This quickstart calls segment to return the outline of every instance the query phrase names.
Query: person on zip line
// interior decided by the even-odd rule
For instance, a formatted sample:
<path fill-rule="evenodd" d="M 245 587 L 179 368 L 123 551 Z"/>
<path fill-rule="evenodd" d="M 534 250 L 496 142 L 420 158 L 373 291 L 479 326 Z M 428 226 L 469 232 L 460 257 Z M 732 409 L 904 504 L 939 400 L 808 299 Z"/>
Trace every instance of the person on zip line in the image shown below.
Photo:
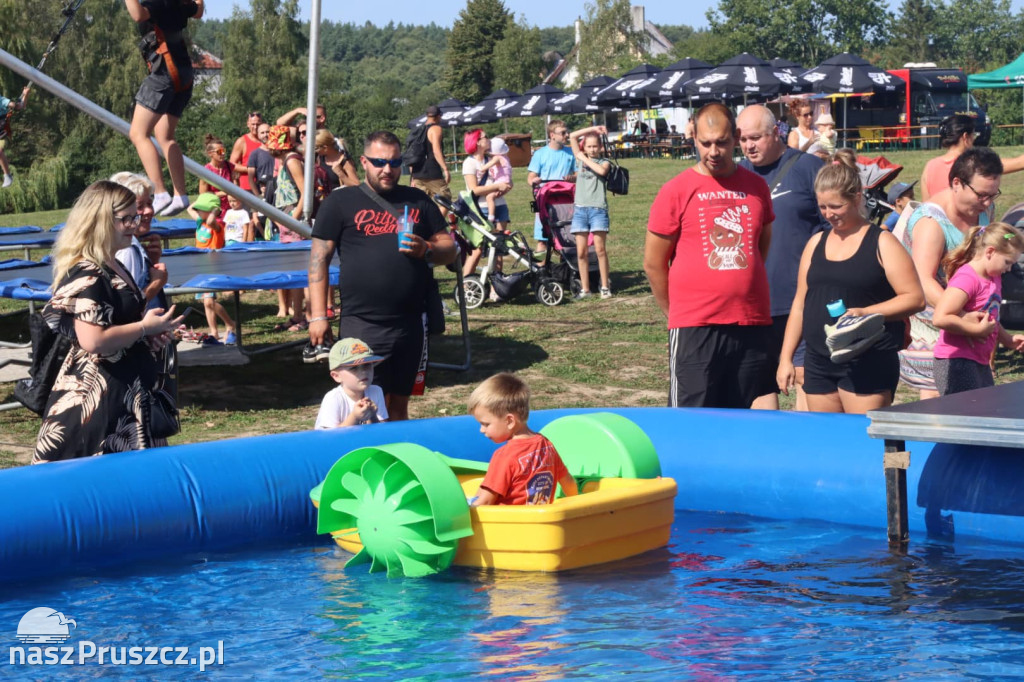
<path fill-rule="evenodd" d="M 132 118 L 129 135 L 147 175 L 155 187 L 154 210 L 162 216 L 172 216 L 182 211 L 190 204 L 186 192 L 184 161 L 181 150 L 174 137 L 178 122 L 192 95 L 194 72 L 183 33 L 189 18 L 200 19 L 204 12 L 204 0 L 124 0 L 129 14 L 138 25 L 141 36 L 140 47 L 150 73 L 143 82 L 135 98 L 136 104 Z M 158 151 L 149 138 L 154 133 L 166 159 L 174 193 L 172 198 L 165 185 Z"/>

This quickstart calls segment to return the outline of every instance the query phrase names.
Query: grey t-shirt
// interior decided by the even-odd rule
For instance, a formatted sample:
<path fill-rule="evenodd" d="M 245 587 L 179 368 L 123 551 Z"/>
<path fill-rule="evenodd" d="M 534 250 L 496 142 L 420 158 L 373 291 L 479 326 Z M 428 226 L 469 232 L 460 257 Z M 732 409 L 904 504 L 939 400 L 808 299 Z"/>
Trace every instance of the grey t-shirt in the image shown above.
<path fill-rule="evenodd" d="M 606 190 L 606 177 L 599 176 L 583 163 L 577 160 L 577 178 L 574 202 L 575 206 L 607 209 Z M 597 164 L 604 164 L 607 160 L 603 158 L 593 159 Z"/>

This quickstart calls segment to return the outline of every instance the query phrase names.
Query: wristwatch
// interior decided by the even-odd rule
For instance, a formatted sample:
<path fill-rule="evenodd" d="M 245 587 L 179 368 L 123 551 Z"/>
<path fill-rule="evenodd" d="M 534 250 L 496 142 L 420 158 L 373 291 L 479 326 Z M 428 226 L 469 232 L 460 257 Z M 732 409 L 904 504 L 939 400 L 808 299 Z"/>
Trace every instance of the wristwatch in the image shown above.
<path fill-rule="evenodd" d="M 432 260 L 433 250 L 431 244 L 427 243 L 425 252 L 423 257 L 428 266 L 433 266 Z"/>

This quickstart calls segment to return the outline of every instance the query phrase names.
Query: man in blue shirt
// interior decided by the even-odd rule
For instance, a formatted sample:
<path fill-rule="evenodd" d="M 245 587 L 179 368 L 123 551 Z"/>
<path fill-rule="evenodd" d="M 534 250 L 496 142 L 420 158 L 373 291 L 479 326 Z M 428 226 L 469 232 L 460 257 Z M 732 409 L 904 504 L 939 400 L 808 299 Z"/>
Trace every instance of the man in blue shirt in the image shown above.
<path fill-rule="evenodd" d="M 883 226 L 889 231 L 894 230 L 901 214 L 906 206 L 914 200 L 914 195 L 913 190 L 918 181 L 910 183 L 896 183 L 891 186 L 887 193 L 887 203 L 894 207 L 894 211 L 885 219 Z"/>
<path fill-rule="evenodd" d="M 575 157 L 566 144 L 569 134 L 566 124 L 560 120 L 553 120 L 547 125 L 548 144 L 534 152 L 528 167 L 528 184 L 533 188 L 543 180 L 564 180 L 575 183 Z M 534 236 L 538 243 L 538 251 L 546 250 L 546 242 L 538 215 L 535 217 Z"/>
<path fill-rule="evenodd" d="M 760 175 L 770 187 L 775 220 L 773 224 L 771 245 L 765 264 L 769 284 L 770 312 L 772 317 L 773 357 L 778 358 L 792 302 L 795 294 L 800 261 L 805 245 L 812 235 L 828 226 L 820 213 L 813 182 L 824 162 L 817 157 L 787 146 L 779 137 L 774 115 L 765 106 L 753 105 L 745 108 L 737 118 L 740 148 L 745 157 L 739 165 Z M 803 343 L 793 359 L 797 369 L 797 409 L 806 409 L 801 388 L 803 372 Z M 773 393 L 757 398 L 751 406 L 756 409 L 778 409 L 778 395 Z"/>

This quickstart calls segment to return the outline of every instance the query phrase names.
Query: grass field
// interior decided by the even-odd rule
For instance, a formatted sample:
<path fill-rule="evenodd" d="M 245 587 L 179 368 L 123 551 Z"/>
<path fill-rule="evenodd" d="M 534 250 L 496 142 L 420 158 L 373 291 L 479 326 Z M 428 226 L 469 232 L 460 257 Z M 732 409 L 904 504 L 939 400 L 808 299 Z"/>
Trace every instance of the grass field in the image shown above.
<path fill-rule="evenodd" d="M 478 382 L 497 371 L 517 371 L 532 385 L 534 409 L 558 407 L 664 405 L 667 397 L 667 335 L 664 318 L 653 301 L 642 268 L 643 243 L 648 209 L 661 184 L 693 163 L 666 159 L 624 160 L 631 173 L 631 191 L 627 197 L 609 197 L 612 226 L 608 242 L 614 298 L 570 301 L 553 308 L 538 304 L 530 293 L 503 304 L 486 303 L 468 316 L 473 368 L 465 372 L 430 370 L 426 396 L 412 399 L 410 411 L 414 418 L 464 414 L 466 398 Z M 322 395 L 334 385 L 323 365 L 302 365 L 298 347 L 285 351 L 255 355 L 249 365 L 238 367 L 183 367 L 180 373 L 180 401 L 183 408 L 183 430 L 171 443 L 181 443 L 311 429 Z M 242 297 L 245 343 L 251 349 L 302 338 L 299 334 L 274 333 L 276 302 L 272 292 L 249 292 Z M 27 410 L 0 411 L 0 468 L 28 461 L 39 420 Z M 524 168 L 515 170 L 516 186 L 508 197 L 514 229 L 532 232 Z M 432 342 L 432 358 L 441 362 L 462 363 L 458 318 L 450 316 L 446 335 Z M 888 160 L 904 165 L 900 180 L 917 180 L 925 163 L 935 152 L 886 153 Z M 65 220 L 66 210 L 43 213 L 0 216 L 0 226 L 35 225 L 47 227 Z M 1004 177 L 998 214 L 1024 199 L 1024 173 Z M 0 341 L 27 341 L 27 315 L 15 314 L 0 318 Z M 998 357 L 999 381 L 1016 380 L 1024 369 L 1016 357 Z M 443 269 L 437 272 L 449 304 L 455 277 Z M 9 402 L 13 384 L 0 384 L 0 403 Z M 0 311 L 12 311 L 22 306 L 0 299 Z M 1000 148 L 1003 157 L 1021 154 L 1024 148 Z M 914 399 L 910 393 L 901 389 L 898 400 Z M 181 297 L 177 303 L 187 306 L 191 301 Z"/>

